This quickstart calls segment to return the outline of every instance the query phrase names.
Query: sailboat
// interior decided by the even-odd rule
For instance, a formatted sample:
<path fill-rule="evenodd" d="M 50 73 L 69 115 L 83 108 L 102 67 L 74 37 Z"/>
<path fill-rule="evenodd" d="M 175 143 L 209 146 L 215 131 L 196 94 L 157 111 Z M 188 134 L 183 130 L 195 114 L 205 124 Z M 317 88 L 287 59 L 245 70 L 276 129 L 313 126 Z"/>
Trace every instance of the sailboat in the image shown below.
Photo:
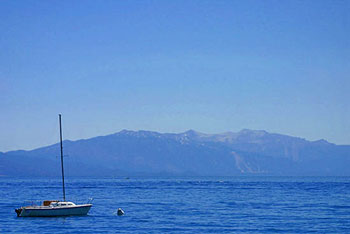
<path fill-rule="evenodd" d="M 18 217 L 37 217 L 58 216 L 62 216 L 83 215 L 87 215 L 87 214 L 92 206 L 92 203 L 82 204 L 79 205 L 72 202 L 66 201 L 65 188 L 64 176 L 63 157 L 62 131 L 61 114 L 59 114 L 59 119 L 60 141 L 61 163 L 62 180 L 63 196 L 63 201 L 55 200 L 49 200 L 43 201 L 42 205 L 37 205 L 25 206 L 14 210 L 16 211 Z"/>

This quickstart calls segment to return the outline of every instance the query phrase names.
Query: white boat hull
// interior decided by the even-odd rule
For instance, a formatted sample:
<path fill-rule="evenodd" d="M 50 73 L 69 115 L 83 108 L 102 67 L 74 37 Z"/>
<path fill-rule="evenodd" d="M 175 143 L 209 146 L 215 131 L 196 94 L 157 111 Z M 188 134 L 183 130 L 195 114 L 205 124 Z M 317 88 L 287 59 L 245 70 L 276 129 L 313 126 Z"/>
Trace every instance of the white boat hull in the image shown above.
<path fill-rule="evenodd" d="M 41 217 L 62 216 L 72 216 L 87 215 L 92 205 L 93 204 L 85 204 L 81 205 L 76 205 L 69 207 L 59 207 L 37 206 L 33 206 L 23 207 L 17 210 L 16 210 L 18 217 Z"/>

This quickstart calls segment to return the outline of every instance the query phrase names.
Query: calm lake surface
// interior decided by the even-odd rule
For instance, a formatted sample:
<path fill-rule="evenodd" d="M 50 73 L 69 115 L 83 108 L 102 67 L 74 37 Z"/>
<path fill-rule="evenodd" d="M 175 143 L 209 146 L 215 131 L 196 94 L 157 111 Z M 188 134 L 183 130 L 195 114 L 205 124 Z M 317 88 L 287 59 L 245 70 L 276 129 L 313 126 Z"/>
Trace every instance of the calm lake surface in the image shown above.
<path fill-rule="evenodd" d="M 9 233 L 13 232 L 22 233 L 350 233 L 350 177 L 222 177 L 152 178 L 148 177 L 140 178 L 67 178 L 66 191 L 68 200 L 85 202 L 89 197 L 94 197 L 93 206 L 88 216 L 59 218 L 17 218 L 14 209 L 23 205 L 25 200 L 33 200 L 56 199 L 62 197 L 61 180 L 57 178 L 14 178 L 0 177 L 0 233 Z M 125 211 L 125 216 L 117 216 L 116 212 L 119 207 Z"/>

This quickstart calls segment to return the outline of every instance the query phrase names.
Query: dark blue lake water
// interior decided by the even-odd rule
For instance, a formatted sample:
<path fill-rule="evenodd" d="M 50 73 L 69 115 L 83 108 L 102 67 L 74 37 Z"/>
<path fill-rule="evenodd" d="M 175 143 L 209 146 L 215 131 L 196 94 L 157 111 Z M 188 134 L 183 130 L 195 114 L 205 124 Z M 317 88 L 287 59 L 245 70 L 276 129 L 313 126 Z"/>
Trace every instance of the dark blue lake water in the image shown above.
<path fill-rule="evenodd" d="M 81 178 L 67 179 L 67 199 L 74 201 L 85 201 L 90 197 L 94 197 L 94 204 L 88 216 L 81 217 L 51 218 L 17 218 L 14 209 L 22 205 L 25 200 L 61 199 L 61 181 L 57 179 L 28 178 L 24 179 L 1 177 L 0 182 L 0 233 L 16 232 L 21 233 L 350 233 L 350 177 L 222 177 L 218 178 L 210 177 L 174 178 L 125 178 L 103 179 Z M 116 211 L 120 206 L 125 212 L 125 216 L 117 216 Z"/>

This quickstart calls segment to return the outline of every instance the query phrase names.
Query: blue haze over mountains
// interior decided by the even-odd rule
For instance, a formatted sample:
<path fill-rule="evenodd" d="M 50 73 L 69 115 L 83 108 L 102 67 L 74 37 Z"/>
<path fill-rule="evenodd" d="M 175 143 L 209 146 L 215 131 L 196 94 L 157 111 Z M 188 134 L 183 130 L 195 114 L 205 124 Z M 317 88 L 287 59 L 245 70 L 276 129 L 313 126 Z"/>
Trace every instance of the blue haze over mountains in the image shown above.
<path fill-rule="evenodd" d="M 262 175 L 350 175 L 350 145 L 335 145 L 324 140 L 310 141 L 301 138 L 269 133 L 265 131 L 245 129 L 237 133 L 231 132 L 219 134 L 209 134 L 201 133 L 191 130 L 180 134 L 168 133 L 161 133 L 149 131 L 130 131 L 124 130 L 114 134 L 75 141 L 64 140 L 65 168 L 67 176 L 122 176 L 163 175 L 186 176 L 184 175 L 215 176 L 250 175 L 255 174 Z M 9 176 L 60 176 L 59 143 L 29 151 L 12 151 L 0 154 L 0 175 Z"/>

